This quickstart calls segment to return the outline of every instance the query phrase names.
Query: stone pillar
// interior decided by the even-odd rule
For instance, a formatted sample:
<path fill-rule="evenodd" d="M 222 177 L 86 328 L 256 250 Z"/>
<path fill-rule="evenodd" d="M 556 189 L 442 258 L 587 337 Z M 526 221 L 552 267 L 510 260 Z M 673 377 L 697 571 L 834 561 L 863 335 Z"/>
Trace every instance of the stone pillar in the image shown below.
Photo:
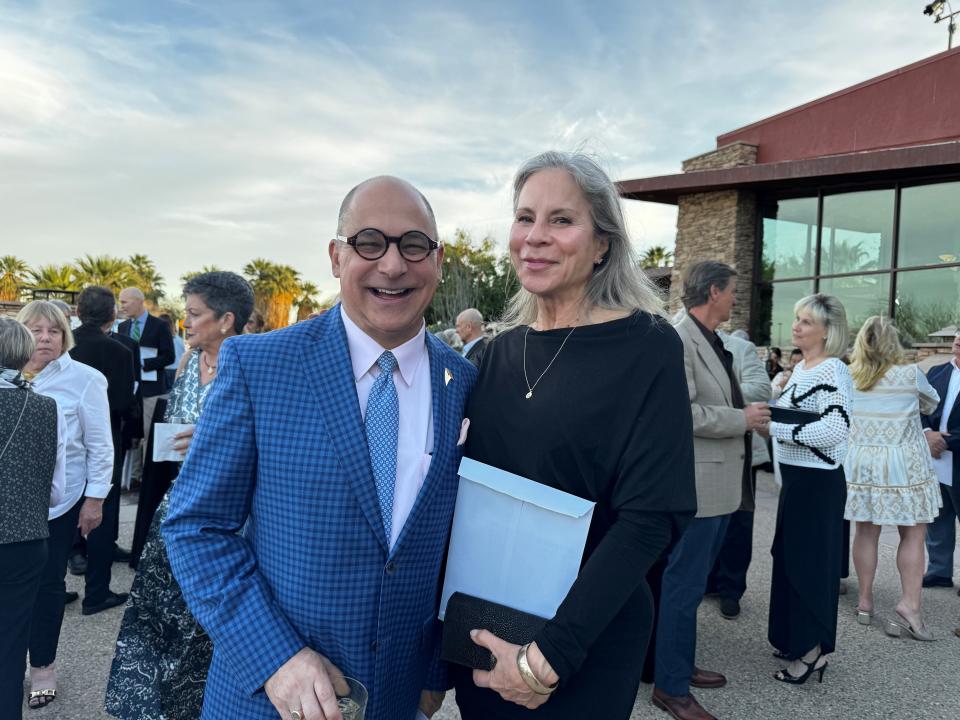
<path fill-rule="evenodd" d="M 670 308 L 672 313 L 682 307 L 682 276 L 685 268 L 696 261 L 711 259 L 727 263 L 738 271 L 736 297 L 737 301 L 726 329 L 749 329 L 753 289 L 754 255 L 755 251 L 757 202 L 755 192 L 734 189 L 702 193 L 694 193 L 680 196 L 678 206 L 677 233 L 670 296 Z M 756 163 L 757 146 L 737 142 L 683 162 L 683 172 L 723 169 Z"/>

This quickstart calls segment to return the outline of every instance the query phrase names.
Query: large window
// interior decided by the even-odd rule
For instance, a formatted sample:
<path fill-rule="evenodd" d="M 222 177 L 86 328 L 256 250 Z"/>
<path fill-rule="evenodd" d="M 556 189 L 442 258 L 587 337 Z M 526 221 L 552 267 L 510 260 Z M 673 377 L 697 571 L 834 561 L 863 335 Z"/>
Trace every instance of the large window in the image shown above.
<path fill-rule="evenodd" d="M 836 295 L 845 305 L 852 335 L 870 315 L 892 313 L 909 343 L 928 342 L 930 333 L 960 322 L 960 181 L 943 183 L 842 192 L 822 191 L 815 196 L 770 198 L 761 204 L 762 240 L 751 335 L 760 344 L 790 346 L 793 303 L 812 291 Z"/>

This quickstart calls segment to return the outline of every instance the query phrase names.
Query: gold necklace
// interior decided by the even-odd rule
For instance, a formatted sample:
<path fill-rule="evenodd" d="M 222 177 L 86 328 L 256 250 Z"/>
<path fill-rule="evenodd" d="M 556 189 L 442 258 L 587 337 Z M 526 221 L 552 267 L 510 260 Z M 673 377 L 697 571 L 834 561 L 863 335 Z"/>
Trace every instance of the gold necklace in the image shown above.
<path fill-rule="evenodd" d="M 558 350 L 548 364 L 545 369 L 531 386 L 528 377 L 526 365 L 527 338 L 530 330 L 530 326 L 527 327 L 524 337 L 523 360 L 523 368 L 524 376 L 528 391 L 525 395 L 525 399 L 531 399 L 534 389 L 550 368 L 559 355 L 569 338 L 573 333 L 577 326 L 574 325 L 564 339 Z"/>
<path fill-rule="evenodd" d="M 217 365 L 211 365 L 208 360 L 206 351 L 202 351 L 201 358 L 206 366 L 208 375 L 212 375 L 217 369 Z"/>

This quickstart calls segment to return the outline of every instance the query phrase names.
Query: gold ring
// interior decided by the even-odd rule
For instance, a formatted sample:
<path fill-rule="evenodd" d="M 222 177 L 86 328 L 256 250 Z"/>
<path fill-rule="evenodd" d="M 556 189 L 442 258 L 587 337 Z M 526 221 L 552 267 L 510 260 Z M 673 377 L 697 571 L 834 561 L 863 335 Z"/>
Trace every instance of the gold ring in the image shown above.
<path fill-rule="evenodd" d="M 298 710 L 290 710 L 291 720 L 303 720 L 303 718 L 302 713 Z"/>

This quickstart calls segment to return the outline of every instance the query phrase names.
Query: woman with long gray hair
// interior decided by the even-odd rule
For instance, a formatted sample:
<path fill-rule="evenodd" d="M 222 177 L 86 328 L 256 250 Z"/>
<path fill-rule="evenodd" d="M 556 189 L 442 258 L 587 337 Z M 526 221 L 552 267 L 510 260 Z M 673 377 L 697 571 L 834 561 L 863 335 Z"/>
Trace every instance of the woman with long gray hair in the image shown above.
<path fill-rule="evenodd" d="M 599 718 L 625 720 L 633 708 L 653 618 L 652 598 L 644 578 L 649 567 L 696 509 L 691 418 L 680 338 L 661 315 L 662 303 L 652 283 L 642 274 L 628 238 L 616 188 L 596 162 L 581 154 L 546 152 L 524 163 L 514 180 L 514 216 L 508 248 L 522 288 L 512 300 L 506 319 L 507 328 L 489 345 L 467 411 L 470 422 L 466 456 L 596 502 L 579 576 L 555 614 L 529 644 L 517 646 L 481 629 L 473 641 L 489 649 L 498 661 L 491 672 L 454 669 L 456 698 L 464 720 L 526 717 L 536 707 L 538 718 Z"/>

